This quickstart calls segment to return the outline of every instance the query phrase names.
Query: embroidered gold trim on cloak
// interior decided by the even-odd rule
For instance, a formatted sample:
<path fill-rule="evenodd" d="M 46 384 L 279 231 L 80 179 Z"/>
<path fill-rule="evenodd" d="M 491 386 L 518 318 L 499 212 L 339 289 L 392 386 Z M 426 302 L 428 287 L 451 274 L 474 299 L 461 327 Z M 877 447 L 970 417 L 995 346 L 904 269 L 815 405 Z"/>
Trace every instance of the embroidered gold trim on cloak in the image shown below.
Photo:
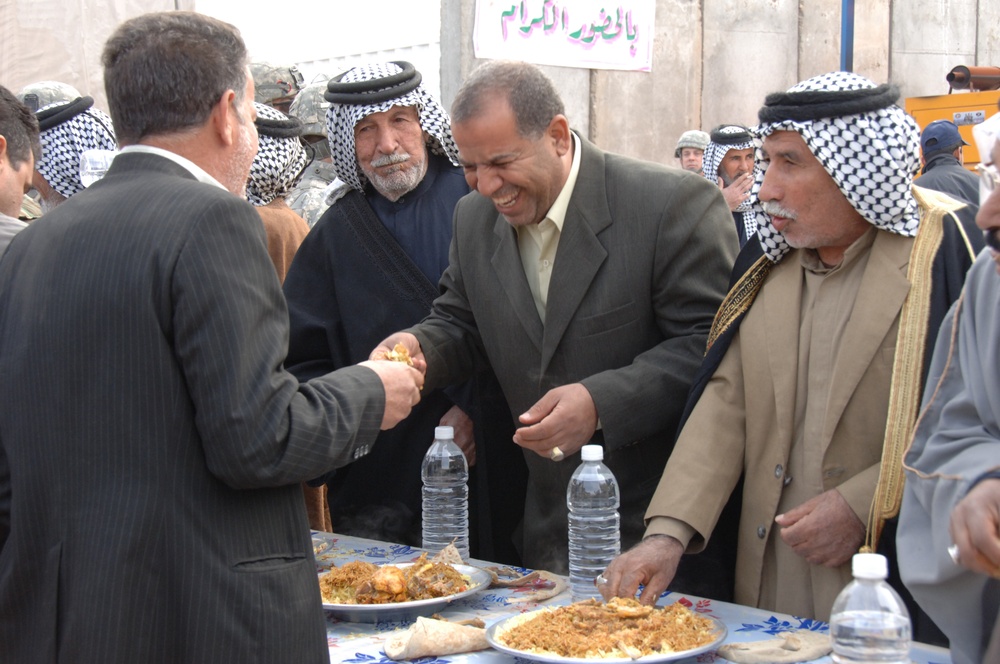
<path fill-rule="evenodd" d="M 882 457 L 878 481 L 870 510 L 864 551 L 874 551 L 886 520 L 898 514 L 902 498 L 904 479 L 902 463 L 917 417 L 923 389 L 922 375 L 930 312 L 930 299 L 933 289 L 932 268 L 943 238 L 946 215 L 960 227 L 951 213 L 963 205 L 937 192 L 914 186 L 912 190 L 920 208 L 921 222 L 911 251 L 907 276 L 911 288 L 901 311 L 893 367 Z"/>
<path fill-rule="evenodd" d="M 706 345 L 706 354 L 722 333 L 727 329 L 745 312 L 750 308 L 773 263 L 765 256 L 761 256 L 740 279 L 727 294 L 716 313 Z"/>

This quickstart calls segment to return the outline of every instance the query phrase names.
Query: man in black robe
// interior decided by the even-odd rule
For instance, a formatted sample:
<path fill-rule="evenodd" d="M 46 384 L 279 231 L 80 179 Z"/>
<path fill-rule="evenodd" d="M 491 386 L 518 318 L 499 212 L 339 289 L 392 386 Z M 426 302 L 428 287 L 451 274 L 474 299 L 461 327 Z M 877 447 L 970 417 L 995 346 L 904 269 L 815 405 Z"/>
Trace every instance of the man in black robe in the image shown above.
<path fill-rule="evenodd" d="M 447 112 L 420 84 L 420 74 L 407 62 L 359 66 L 331 80 L 326 95 L 331 104 L 326 117 L 334 169 L 345 186 L 299 248 L 284 285 L 291 325 L 288 369 L 302 380 L 363 359 L 387 334 L 420 321 L 429 311 L 448 260 L 454 206 L 469 190 L 458 163 Z M 326 479 L 333 531 L 420 546 L 421 540 L 421 463 L 437 425 L 451 425 L 471 467 L 470 542 L 474 556 L 511 563 L 519 562 L 512 536 L 522 512 L 526 471 L 520 454 L 510 442 L 513 432 L 509 411 L 490 372 L 486 369 L 470 383 L 426 394 L 410 416 L 395 428 L 380 434 L 371 452 Z M 487 475 L 492 474 L 494 491 L 488 491 Z"/>

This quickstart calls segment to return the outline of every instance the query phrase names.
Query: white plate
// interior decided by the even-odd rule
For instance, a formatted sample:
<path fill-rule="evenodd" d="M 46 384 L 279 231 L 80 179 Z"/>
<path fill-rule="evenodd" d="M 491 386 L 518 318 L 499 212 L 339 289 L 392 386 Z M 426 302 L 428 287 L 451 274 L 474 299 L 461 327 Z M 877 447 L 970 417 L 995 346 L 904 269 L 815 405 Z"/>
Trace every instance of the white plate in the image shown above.
<path fill-rule="evenodd" d="M 382 604 L 343 604 L 323 603 L 323 608 L 336 617 L 346 622 L 374 623 L 382 621 L 411 621 L 420 616 L 428 616 L 445 608 L 453 601 L 473 594 L 489 586 L 492 578 L 488 572 L 476 567 L 464 565 L 453 565 L 457 571 L 470 579 L 468 588 L 461 592 L 437 598 Z M 414 563 L 398 563 L 395 567 L 404 568 L 411 566 Z M 323 571 L 319 576 L 327 572 Z"/>
<path fill-rule="evenodd" d="M 575 658 L 518 650 L 498 642 L 495 637 L 496 632 L 512 620 L 525 621 L 531 617 L 553 609 L 549 608 L 512 616 L 493 624 L 487 628 L 486 635 L 487 640 L 494 649 L 516 657 L 554 664 L 651 664 L 687 658 L 717 648 L 725 640 L 727 633 L 727 628 L 722 622 L 710 616 L 701 615 L 714 623 L 713 633 L 715 637 L 710 643 L 696 648 L 675 652 L 654 654 L 643 656 L 637 659 L 626 658 Z"/>

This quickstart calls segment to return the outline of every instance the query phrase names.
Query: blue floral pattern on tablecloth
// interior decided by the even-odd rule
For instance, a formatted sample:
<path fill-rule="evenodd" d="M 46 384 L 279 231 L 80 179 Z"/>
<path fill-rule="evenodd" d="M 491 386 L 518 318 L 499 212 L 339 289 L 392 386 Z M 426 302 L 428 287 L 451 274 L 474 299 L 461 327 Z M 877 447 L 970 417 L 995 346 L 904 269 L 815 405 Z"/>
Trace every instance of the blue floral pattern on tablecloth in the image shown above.
<path fill-rule="evenodd" d="M 773 635 L 792 630 L 828 631 L 829 627 L 828 623 L 811 619 L 793 618 L 791 620 L 780 618 L 772 615 L 761 623 L 745 623 L 735 631 L 742 632 L 749 632 L 758 631 Z"/>

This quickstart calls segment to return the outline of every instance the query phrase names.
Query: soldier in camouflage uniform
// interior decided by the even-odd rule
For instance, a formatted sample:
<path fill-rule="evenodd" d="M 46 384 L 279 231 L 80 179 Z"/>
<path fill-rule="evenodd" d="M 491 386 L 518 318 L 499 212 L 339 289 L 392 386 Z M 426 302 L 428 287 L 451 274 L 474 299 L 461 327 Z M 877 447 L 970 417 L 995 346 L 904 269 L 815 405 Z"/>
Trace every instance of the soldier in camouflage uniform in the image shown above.
<path fill-rule="evenodd" d="M 288 114 L 289 106 L 301 89 L 303 82 L 303 76 L 295 65 L 275 65 L 265 62 L 250 63 L 250 68 L 255 87 L 255 101 L 270 106 Z"/>
<path fill-rule="evenodd" d="M 312 227 L 329 207 L 339 197 L 335 194 L 347 189 L 336 176 L 335 170 L 331 162 L 330 147 L 327 138 L 326 113 L 330 103 L 323 97 L 328 85 L 325 79 L 319 82 L 314 82 L 302 89 L 290 106 L 289 115 L 302 121 L 304 125 L 303 140 L 312 151 L 313 157 L 301 180 L 285 199 L 288 205 Z"/>

